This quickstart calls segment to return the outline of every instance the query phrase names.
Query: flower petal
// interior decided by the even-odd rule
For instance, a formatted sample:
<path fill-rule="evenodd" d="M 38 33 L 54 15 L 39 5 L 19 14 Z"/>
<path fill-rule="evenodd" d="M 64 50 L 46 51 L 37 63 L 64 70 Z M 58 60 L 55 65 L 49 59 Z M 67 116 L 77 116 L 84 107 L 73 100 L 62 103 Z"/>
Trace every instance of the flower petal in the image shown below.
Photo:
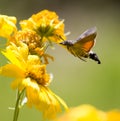
<path fill-rule="evenodd" d="M 48 88 L 44 86 L 40 85 L 39 84 L 39 89 L 36 82 L 35 84 L 35 81 L 31 81 L 33 82 L 30 82 L 26 88 L 26 92 L 28 100 L 28 102 L 27 103 L 29 107 L 34 106 L 38 109 L 43 112 L 44 119 L 45 118 L 51 119 L 56 117 L 57 113 L 61 112 L 60 102 L 66 109 L 67 107 L 67 106 L 62 99 L 58 98 L 58 96 L 57 96 Z"/>
<path fill-rule="evenodd" d="M 11 34 L 17 30 L 15 23 L 16 25 L 16 18 L 12 16 L 0 15 L 0 36 L 7 38 L 9 38 Z"/>
<path fill-rule="evenodd" d="M 17 68 L 19 67 L 13 64 L 6 64 L 6 65 L 1 67 L 0 70 L 0 74 L 4 76 L 12 77 L 17 78 L 24 77 L 24 75 L 23 71 L 19 68 Z"/>

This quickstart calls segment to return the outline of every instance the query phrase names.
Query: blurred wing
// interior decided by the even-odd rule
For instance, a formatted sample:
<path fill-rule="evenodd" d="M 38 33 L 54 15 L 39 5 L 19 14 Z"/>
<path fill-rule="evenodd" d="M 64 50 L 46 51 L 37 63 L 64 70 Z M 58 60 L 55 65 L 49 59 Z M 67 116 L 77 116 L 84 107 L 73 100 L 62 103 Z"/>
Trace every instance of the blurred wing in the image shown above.
<path fill-rule="evenodd" d="M 82 34 L 81 34 L 79 38 L 73 42 L 75 47 L 76 47 L 86 52 L 89 52 L 93 46 L 95 42 L 96 32 L 96 28 L 95 27 L 90 29 L 89 29 Z"/>

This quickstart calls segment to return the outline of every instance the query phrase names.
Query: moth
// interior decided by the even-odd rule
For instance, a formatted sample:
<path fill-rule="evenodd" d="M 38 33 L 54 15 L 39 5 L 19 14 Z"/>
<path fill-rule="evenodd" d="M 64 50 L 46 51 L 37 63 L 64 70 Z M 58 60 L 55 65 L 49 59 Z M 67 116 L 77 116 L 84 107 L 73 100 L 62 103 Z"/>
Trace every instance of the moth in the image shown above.
<path fill-rule="evenodd" d="M 102 63 L 101 62 L 98 57 L 96 53 L 95 53 L 91 50 L 92 48 L 95 44 L 95 39 L 97 34 L 96 29 L 96 27 L 92 27 L 94 28 L 91 28 L 87 30 L 83 33 L 75 40 L 66 40 L 60 43 L 61 45 L 65 46 L 70 53 L 84 61 L 86 61 L 85 57 L 86 58 L 89 58 L 95 61 L 97 61 L 98 64 Z"/>

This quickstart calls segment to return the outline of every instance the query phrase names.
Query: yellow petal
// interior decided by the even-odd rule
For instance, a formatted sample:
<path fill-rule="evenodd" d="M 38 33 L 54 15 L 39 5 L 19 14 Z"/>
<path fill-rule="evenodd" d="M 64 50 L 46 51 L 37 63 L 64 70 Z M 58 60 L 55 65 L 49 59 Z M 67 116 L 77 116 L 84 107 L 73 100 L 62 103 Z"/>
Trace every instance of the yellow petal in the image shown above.
<path fill-rule="evenodd" d="M 39 109 L 44 112 L 43 113 L 44 118 L 52 119 L 56 117 L 57 113 L 61 112 L 60 102 L 59 104 L 59 102 L 50 90 L 49 88 L 42 86 L 40 86 L 39 98 L 40 102 L 40 104 L 36 107 Z"/>
<path fill-rule="evenodd" d="M 16 80 L 12 81 L 11 86 L 13 89 L 17 89 L 18 88 L 20 90 L 24 89 L 26 87 L 20 88 L 21 83 L 23 79 L 24 78 L 16 78 Z"/>
<path fill-rule="evenodd" d="M 20 47 L 17 47 L 14 43 L 10 43 L 12 44 L 8 46 L 7 47 L 5 51 L 2 51 L 2 54 L 13 64 L 17 66 L 23 70 L 25 70 L 26 65 L 25 62 L 27 60 L 28 54 L 28 50 L 27 45 L 21 42 L 20 45 Z"/>
<path fill-rule="evenodd" d="M 10 50 L 6 51 L 7 52 L 3 51 L 2 52 L 2 53 L 10 62 L 19 67 L 21 67 L 21 63 L 16 57 L 14 53 Z"/>
<path fill-rule="evenodd" d="M 67 105 L 64 101 L 63 99 L 62 99 L 58 96 L 54 94 L 54 95 L 64 108 L 67 110 L 69 109 Z"/>
<path fill-rule="evenodd" d="M 66 109 L 67 107 L 63 100 L 61 99 L 57 96 L 47 87 L 40 85 L 37 84 L 36 81 L 32 80 L 27 80 L 26 91 L 28 101 L 27 103 L 29 107 L 34 106 L 42 112 L 43 112 L 43 114 L 44 118 L 51 119 L 55 118 L 57 114 L 57 113 L 61 112 L 60 102 Z"/>
<path fill-rule="evenodd" d="M 6 64 L 6 65 L 1 67 L 0 69 L 0 73 L 1 75 L 10 77 L 17 78 L 24 77 L 24 74 L 22 70 L 15 65 L 13 64 Z"/>
<path fill-rule="evenodd" d="M 16 18 L 12 16 L 0 15 L 0 36 L 7 38 L 9 38 L 11 34 L 17 30 L 15 23 L 16 25 Z"/>

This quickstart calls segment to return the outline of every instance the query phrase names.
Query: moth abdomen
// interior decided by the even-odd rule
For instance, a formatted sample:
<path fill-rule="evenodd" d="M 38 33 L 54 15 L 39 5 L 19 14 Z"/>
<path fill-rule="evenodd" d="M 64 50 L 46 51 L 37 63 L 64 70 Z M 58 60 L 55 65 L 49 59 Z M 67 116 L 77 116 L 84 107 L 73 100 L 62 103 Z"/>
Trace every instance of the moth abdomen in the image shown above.
<path fill-rule="evenodd" d="M 98 57 L 96 53 L 92 52 L 92 54 L 90 51 L 89 55 L 89 59 L 90 58 L 93 60 L 97 61 L 99 65 L 100 63 L 101 65 L 101 62 Z"/>

